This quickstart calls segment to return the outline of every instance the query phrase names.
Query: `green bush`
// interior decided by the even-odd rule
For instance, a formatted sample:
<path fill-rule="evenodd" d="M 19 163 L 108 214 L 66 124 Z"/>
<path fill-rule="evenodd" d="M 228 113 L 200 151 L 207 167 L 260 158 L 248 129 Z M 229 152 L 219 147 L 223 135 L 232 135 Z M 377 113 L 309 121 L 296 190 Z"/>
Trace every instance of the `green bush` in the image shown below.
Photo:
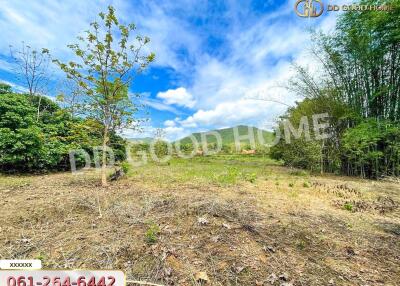
<path fill-rule="evenodd" d="M 70 150 L 83 149 L 92 156 L 93 147 L 101 144 L 97 130 L 103 127 L 93 119 L 73 118 L 69 112 L 61 108 L 54 102 L 43 96 L 41 102 L 40 118 L 37 118 L 37 102 L 38 98 L 23 94 L 9 93 L 0 93 L 0 172 L 39 172 L 55 170 L 66 170 L 70 168 L 69 155 Z M 116 160 L 123 160 L 125 156 L 125 140 L 115 134 L 111 134 L 110 141 Z M 83 154 L 77 154 L 76 159 L 77 167 L 84 166 L 85 162 Z"/>
<path fill-rule="evenodd" d="M 342 150 L 344 154 L 344 166 L 347 174 L 371 178 L 376 178 L 389 175 L 396 176 L 400 176 L 400 125 L 387 121 L 379 121 L 371 119 L 362 123 L 355 127 L 347 130 L 344 134 L 342 142 Z"/>
<path fill-rule="evenodd" d="M 169 146 L 167 142 L 161 140 L 157 140 L 154 144 L 153 146 L 154 150 L 154 153 L 158 159 L 158 160 L 162 160 L 164 157 L 169 155 L 170 149 L 169 151 Z"/>
<path fill-rule="evenodd" d="M 127 161 L 123 161 L 123 163 L 122 161 L 120 165 L 121 167 L 121 168 L 125 174 L 127 174 L 131 171 L 132 167 L 131 164 Z"/>

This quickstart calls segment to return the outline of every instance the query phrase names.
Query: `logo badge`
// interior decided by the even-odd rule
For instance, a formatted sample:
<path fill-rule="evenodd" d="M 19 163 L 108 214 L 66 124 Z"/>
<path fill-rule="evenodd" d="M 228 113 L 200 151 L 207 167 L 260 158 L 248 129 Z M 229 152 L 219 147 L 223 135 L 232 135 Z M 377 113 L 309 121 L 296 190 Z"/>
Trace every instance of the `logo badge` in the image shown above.
<path fill-rule="evenodd" d="M 303 17 L 318 17 L 322 14 L 324 10 L 324 6 L 322 2 L 322 0 L 297 0 L 295 4 L 295 11 L 298 16 Z"/>

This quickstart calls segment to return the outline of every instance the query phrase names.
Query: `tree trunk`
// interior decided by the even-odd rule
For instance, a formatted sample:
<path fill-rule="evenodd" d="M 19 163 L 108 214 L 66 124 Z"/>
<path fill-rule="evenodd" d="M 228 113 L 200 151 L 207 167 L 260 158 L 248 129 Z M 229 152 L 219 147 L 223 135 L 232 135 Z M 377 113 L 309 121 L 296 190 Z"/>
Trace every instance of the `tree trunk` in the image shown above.
<path fill-rule="evenodd" d="M 108 186 L 107 177 L 106 167 L 107 165 L 107 152 L 108 134 L 108 128 L 109 127 L 105 126 L 103 137 L 102 154 L 102 158 L 101 177 L 101 182 L 103 187 Z"/>
<path fill-rule="evenodd" d="M 37 109 L 37 115 L 36 122 L 39 122 L 40 114 L 41 101 L 42 97 L 40 94 L 39 97 Z"/>
<path fill-rule="evenodd" d="M 323 156 L 324 154 L 323 155 L 324 151 L 324 140 L 322 140 L 321 150 L 320 159 L 320 165 L 321 165 L 320 169 L 320 173 L 323 174 L 324 172 L 324 160 Z"/>

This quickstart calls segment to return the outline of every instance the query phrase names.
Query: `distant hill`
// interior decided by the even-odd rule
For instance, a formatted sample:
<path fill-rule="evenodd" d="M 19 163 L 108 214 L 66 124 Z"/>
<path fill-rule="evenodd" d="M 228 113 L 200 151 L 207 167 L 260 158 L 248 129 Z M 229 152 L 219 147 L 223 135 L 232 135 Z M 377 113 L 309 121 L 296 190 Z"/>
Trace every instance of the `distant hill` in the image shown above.
<path fill-rule="evenodd" d="M 127 138 L 127 141 L 131 142 L 140 143 L 151 143 L 149 142 L 153 141 L 154 138 L 150 137 L 146 137 L 142 138 Z"/>
<path fill-rule="evenodd" d="M 220 134 L 222 139 L 222 144 L 234 144 L 234 127 L 226 128 L 222 129 L 214 130 Z M 259 129 L 262 132 L 264 139 L 265 143 L 273 141 L 273 133 L 265 130 L 262 130 L 255 127 L 249 127 L 253 129 L 256 144 L 259 143 L 258 136 Z M 239 125 L 238 127 L 237 125 L 239 136 L 246 135 L 250 132 L 248 130 L 249 126 Z M 181 144 L 191 144 L 192 142 L 189 136 L 180 139 Z M 216 137 L 211 135 L 207 137 L 207 142 L 212 143 L 216 142 Z M 196 138 L 199 143 L 201 143 L 201 133 L 193 133 L 192 135 Z M 249 143 L 249 140 L 241 140 L 241 143 Z"/>

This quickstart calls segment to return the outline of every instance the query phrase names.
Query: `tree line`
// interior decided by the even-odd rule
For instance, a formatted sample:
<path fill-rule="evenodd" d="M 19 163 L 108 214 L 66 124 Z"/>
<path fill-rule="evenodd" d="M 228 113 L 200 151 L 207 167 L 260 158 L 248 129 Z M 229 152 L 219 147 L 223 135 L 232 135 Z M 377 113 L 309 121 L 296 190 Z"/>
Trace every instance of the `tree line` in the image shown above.
<path fill-rule="evenodd" d="M 322 63 L 317 77 L 302 66 L 295 66 L 297 72 L 287 88 L 305 98 L 294 107 L 289 109 L 280 121 L 289 120 L 294 124 L 299 124 L 301 116 L 310 116 L 314 114 L 327 112 L 330 116 L 329 132 L 332 137 L 319 141 L 306 142 L 304 137 L 296 139 L 289 144 L 282 141 L 272 149 L 272 156 L 282 160 L 288 165 L 323 172 L 331 172 L 368 178 L 378 178 L 384 176 L 400 176 L 400 7 L 400 3 L 396 1 L 385 1 L 385 4 L 393 5 L 393 11 L 354 11 L 343 13 L 338 20 L 334 33 L 328 35 L 318 32 L 313 32 L 314 44 L 311 55 Z M 376 1 L 362 0 L 360 4 L 375 4 Z"/>
<path fill-rule="evenodd" d="M 68 109 L 62 108 L 54 101 L 46 97 L 13 92 L 8 84 L 0 83 L 0 171 L 9 173 L 20 172 L 43 172 L 70 169 L 69 152 L 73 150 L 84 150 L 94 157 L 93 146 L 101 146 L 103 124 L 91 118 L 72 117 Z M 114 132 L 111 135 L 110 145 L 114 152 L 116 160 L 124 160 L 126 155 L 125 149 L 126 141 Z M 85 166 L 85 158 L 78 152 L 75 157 L 77 166 Z M 41 102 L 39 111 L 41 116 L 37 118 L 37 108 L 39 101 Z"/>

